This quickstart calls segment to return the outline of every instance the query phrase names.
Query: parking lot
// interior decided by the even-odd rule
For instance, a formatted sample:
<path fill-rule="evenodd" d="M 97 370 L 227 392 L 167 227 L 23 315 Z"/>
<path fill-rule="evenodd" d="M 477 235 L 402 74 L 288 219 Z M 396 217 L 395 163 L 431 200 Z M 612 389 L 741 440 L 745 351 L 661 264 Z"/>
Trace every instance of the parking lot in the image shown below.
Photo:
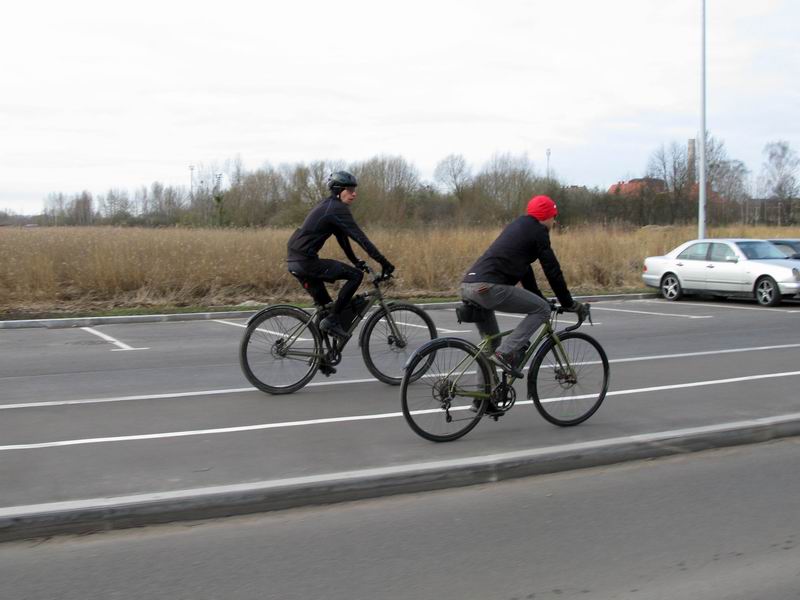
<path fill-rule="evenodd" d="M 248 386 L 238 366 L 238 346 L 245 319 L 104 325 L 83 328 L 2 330 L 0 336 L 0 449 L 1 507 L 250 482 L 385 466 L 408 465 L 444 458 L 456 458 L 747 420 L 798 412 L 800 372 L 800 303 L 789 303 L 772 309 L 745 302 L 693 300 L 671 303 L 658 299 L 600 301 L 593 304 L 594 327 L 582 328 L 603 343 L 611 363 L 611 391 L 598 413 L 580 427 L 561 429 L 544 422 L 526 399 L 520 383 L 518 405 L 497 423 L 486 419 L 460 442 L 436 445 L 414 436 L 400 414 L 399 390 L 374 381 L 364 367 L 357 344 L 350 343 L 336 375 L 326 378 L 319 373 L 309 386 L 290 396 L 268 396 Z M 471 326 L 458 324 L 453 309 L 429 311 L 441 334 L 478 339 Z M 501 328 L 512 328 L 519 316 L 499 314 Z"/>

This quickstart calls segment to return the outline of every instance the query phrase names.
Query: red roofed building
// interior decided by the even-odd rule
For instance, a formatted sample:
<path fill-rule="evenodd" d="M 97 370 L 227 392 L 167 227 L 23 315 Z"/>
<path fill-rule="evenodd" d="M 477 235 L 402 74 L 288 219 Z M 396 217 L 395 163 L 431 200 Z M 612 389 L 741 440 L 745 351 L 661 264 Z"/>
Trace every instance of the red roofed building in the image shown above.
<path fill-rule="evenodd" d="M 662 193 L 667 191 L 665 182 L 661 179 L 645 177 L 641 178 L 632 179 L 626 182 L 619 182 L 610 186 L 608 192 L 612 194 L 616 194 L 628 196 L 639 195 L 641 192 L 648 191 L 655 193 Z"/>

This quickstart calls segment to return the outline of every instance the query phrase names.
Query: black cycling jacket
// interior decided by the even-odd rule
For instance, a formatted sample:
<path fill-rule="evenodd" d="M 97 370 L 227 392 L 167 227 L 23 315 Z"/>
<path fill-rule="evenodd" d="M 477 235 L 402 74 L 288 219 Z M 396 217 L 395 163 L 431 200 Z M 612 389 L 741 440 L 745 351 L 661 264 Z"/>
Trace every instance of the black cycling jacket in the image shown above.
<path fill-rule="evenodd" d="M 558 261 L 551 247 L 548 229 L 532 216 L 524 215 L 510 223 L 477 261 L 470 267 L 462 281 L 468 283 L 482 282 L 515 285 L 520 281 L 524 288 L 544 298 L 536 282 L 531 264 L 538 259 L 552 289 L 562 306 L 569 307 L 573 305 L 574 301 L 568 289 Z"/>
<path fill-rule="evenodd" d="M 348 206 L 336 196 L 332 195 L 320 201 L 310 212 L 301 226 L 293 233 L 288 242 L 288 261 L 301 261 L 319 259 L 318 253 L 329 237 L 333 235 L 350 261 L 355 265 L 358 260 L 353 251 L 348 239 L 352 239 L 366 251 L 371 258 L 381 263 L 386 260 L 355 222 Z"/>

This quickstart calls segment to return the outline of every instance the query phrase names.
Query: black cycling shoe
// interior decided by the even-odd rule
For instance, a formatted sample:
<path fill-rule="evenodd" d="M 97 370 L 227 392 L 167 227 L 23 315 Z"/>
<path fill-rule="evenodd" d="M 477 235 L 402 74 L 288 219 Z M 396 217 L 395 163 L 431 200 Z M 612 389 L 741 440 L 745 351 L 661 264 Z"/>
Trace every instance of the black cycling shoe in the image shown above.
<path fill-rule="evenodd" d="M 507 354 L 497 351 L 490 358 L 490 360 L 500 367 L 506 372 L 510 374 L 514 377 L 520 379 L 524 377 L 524 373 L 519 369 L 515 365 L 517 361 L 516 357 L 512 354 Z"/>
<path fill-rule="evenodd" d="M 320 321 L 320 329 L 326 332 L 345 339 L 349 334 L 347 332 L 342 326 L 338 318 L 338 317 L 331 315 Z"/>
<path fill-rule="evenodd" d="M 336 369 L 332 366 L 325 364 L 321 365 L 320 365 L 319 369 L 321 373 L 323 373 L 326 377 L 330 377 L 331 375 L 336 373 Z"/>

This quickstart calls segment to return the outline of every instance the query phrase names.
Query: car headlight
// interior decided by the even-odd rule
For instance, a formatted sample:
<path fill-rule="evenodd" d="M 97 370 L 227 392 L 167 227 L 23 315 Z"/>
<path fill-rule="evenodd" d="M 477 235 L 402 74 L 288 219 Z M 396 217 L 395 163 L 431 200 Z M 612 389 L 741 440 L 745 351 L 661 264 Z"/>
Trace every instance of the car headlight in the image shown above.
<path fill-rule="evenodd" d="M 800 281 L 800 269 L 796 268 L 794 268 L 793 267 L 792 272 L 796 280 Z"/>

